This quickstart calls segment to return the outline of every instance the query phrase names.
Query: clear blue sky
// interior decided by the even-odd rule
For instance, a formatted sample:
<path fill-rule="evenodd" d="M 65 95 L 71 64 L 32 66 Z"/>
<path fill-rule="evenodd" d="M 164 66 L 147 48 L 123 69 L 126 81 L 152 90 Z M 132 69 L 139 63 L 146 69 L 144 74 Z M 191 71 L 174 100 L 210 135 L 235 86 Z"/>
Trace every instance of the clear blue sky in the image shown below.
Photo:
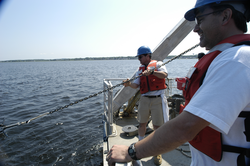
<path fill-rule="evenodd" d="M 47 59 L 70 58 L 98 57 L 119 56 L 134 56 L 138 48 L 142 45 L 147 45 L 153 50 L 169 32 L 183 17 L 185 12 L 194 6 L 195 0 L 122 0 L 6 0 L 0 11 L 0 61 L 8 60 L 27 59 Z M 197 34 L 192 32 L 170 55 L 177 55 L 199 42 L 199 38 Z M 199 48 L 188 54 L 196 54 L 205 50 Z"/>

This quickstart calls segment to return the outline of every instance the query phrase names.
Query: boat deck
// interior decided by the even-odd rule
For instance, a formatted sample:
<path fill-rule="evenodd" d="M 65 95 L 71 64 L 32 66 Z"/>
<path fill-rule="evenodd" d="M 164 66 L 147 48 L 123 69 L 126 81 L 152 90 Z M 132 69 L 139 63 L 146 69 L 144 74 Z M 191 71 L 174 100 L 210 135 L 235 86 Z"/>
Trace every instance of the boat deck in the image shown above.
<path fill-rule="evenodd" d="M 137 142 L 138 140 L 137 134 L 135 132 L 134 136 L 129 136 L 124 132 L 122 130 L 123 127 L 129 125 L 138 125 L 138 123 L 135 116 L 133 117 L 118 118 L 115 122 L 116 123 L 115 127 L 116 129 L 116 134 L 109 136 L 108 143 L 110 148 L 114 145 L 128 145 L 128 146 L 132 143 Z M 162 155 L 162 166 L 174 166 L 178 165 L 179 166 L 189 166 L 191 162 L 191 158 L 187 156 L 191 156 L 190 152 L 186 152 L 184 151 L 189 151 L 189 146 L 188 144 L 184 144 L 176 149 L 167 153 L 163 154 Z M 154 157 L 150 157 L 142 159 L 141 158 L 142 165 L 145 166 L 150 166 L 154 165 L 153 158 Z M 107 152 L 107 142 L 104 142 L 103 149 L 104 154 L 103 155 L 103 164 L 104 166 L 108 166 L 107 162 L 106 161 L 106 156 L 105 152 Z M 153 124 L 149 123 L 149 126 L 152 130 L 152 125 Z M 183 150 L 181 153 L 181 149 Z"/>

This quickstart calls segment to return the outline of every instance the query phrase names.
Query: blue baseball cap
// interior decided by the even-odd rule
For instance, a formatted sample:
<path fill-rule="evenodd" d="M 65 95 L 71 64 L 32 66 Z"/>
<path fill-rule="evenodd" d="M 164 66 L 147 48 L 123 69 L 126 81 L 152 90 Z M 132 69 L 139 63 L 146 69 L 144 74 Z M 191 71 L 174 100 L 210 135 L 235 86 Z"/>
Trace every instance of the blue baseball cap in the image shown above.
<path fill-rule="evenodd" d="M 244 11 L 241 10 L 245 10 L 241 7 L 245 5 L 239 6 L 239 4 L 242 2 L 247 2 L 247 0 L 197 0 L 194 8 L 191 9 L 185 13 L 184 18 L 189 21 L 194 21 L 196 16 L 195 14 L 195 10 L 198 8 L 203 6 L 206 5 L 213 3 L 217 3 L 218 4 L 222 2 L 229 2 L 228 4 L 232 5 L 235 9 L 243 13 L 244 15 Z M 236 5 L 237 3 L 238 5 Z"/>

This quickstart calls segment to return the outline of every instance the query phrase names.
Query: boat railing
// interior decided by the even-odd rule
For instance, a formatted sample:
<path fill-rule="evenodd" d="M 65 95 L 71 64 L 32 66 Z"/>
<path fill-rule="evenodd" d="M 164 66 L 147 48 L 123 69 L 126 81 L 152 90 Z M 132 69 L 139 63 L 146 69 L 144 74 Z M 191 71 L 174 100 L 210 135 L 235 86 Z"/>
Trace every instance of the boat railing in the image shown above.
<path fill-rule="evenodd" d="M 105 122 L 104 133 L 108 134 L 106 136 L 106 137 L 110 136 L 114 136 L 116 135 L 116 131 L 115 126 L 113 123 L 113 116 L 114 112 L 113 107 L 113 102 L 114 94 L 115 94 L 113 89 L 110 90 L 103 93 L 104 95 L 104 124 Z M 111 82 L 118 81 L 119 81 L 119 83 L 127 79 L 125 78 L 111 78 L 107 79 L 104 79 L 103 84 L 104 87 L 102 88 L 106 89 L 111 88 L 113 86 Z"/>
<path fill-rule="evenodd" d="M 133 161 L 125 163 L 116 163 L 115 166 L 143 166 L 141 161 L 139 160 L 133 160 Z"/>
<path fill-rule="evenodd" d="M 166 81 L 167 87 L 166 92 L 166 96 L 167 98 L 173 95 L 176 91 L 177 87 L 175 82 L 175 78 L 167 78 Z"/>

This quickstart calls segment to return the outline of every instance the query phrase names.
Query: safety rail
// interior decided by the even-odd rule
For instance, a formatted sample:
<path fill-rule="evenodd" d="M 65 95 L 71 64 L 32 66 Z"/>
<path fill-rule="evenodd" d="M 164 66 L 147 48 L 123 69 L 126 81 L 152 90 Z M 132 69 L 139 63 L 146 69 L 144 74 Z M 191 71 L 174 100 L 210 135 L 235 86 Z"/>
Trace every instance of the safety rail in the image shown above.
<path fill-rule="evenodd" d="M 134 160 L 134 161 L 126 163 L 116 163 L 115 166 L 143 166 L 141 161 L 139 160 Z"/>
<path fill-rule="evenodd" d="M 178 89 L 177 91 L 177 88 L 175 78 L 167 78 L 166 81 L 167 87 L 166 92 L 166 96 L 167 98 L 171 96 L 176 93 L 180 93 Z"/>
<path fill-rule="evenodd" d="M 114 135 L 116 135 L 116 130 L 114 125 L 113 124 L 113 111 L 114 113 L 113 106 L 113 98 L 114 96 L 113 89 L 112 89 L 108 91 L 103 93 L 104 95 L 104 123 L 106 124 L 105 126 L 104 133 L 108 134 L 106 136 L 106 137 Z M 125 78 L 110 78 L 108 79 L 104 79 L 103 83 L 104 89 L 111 88 L 113 86 L 111 82 L 112 81 L 118 81 L 122 82 L 122 81 L 127 79 Z"/>

